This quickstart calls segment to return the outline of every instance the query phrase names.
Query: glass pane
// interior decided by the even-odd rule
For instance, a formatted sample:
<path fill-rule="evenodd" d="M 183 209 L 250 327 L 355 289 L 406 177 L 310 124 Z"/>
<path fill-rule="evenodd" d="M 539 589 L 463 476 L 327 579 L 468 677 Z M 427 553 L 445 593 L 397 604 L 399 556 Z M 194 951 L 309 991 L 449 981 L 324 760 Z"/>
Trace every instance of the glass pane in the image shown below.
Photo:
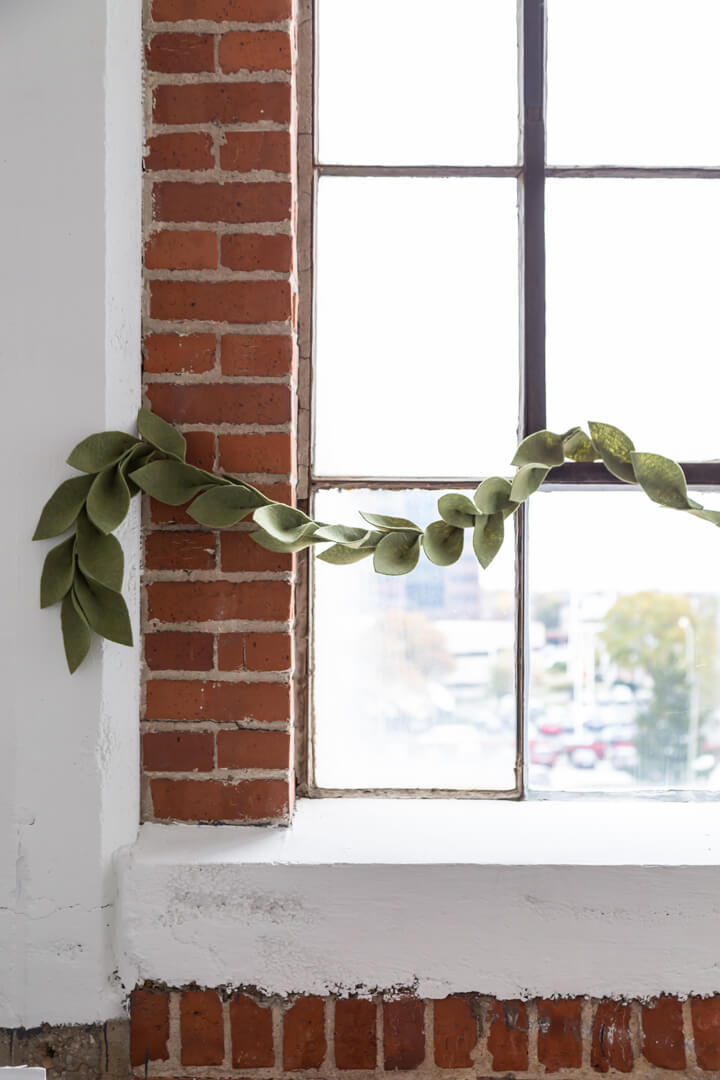
<path fill-rule="evenodd" d="M 717 404 L 720 393 L 720 339 L 717 332 L 717 299 L 720 292 L 720 244 L 719 183 L 709 180 L 555 180 L 547 184 L 548 316 L 548 426 L 558 432 L 591 419 L 605 421 L 624 429 L 639 449 L 686 460 L 720 458 L 720 437 L 717 426 Z"/>
<path fill-rule="evenodd" d="M 598 791 L 688 787 L 720 791 L 720 585 L 714 572 L 720 549 L 719 531 L 708 523 L 655 506 L 643 495 L 629 490 L 622 492 L 538 493 L 530 509 L 530 618 L 537 646 L 531 652 L 529 720 L 530 785 L 537 789 Z M 719 492 L 696 495 L 703 504 L 720 508 Z"/>
<path fill-rule="evenodd" d="M 345 567 L 330 566 L 315 559 L 314 686 L 316 783 L 323 788 L 506 790 L 514 788 L 516 728 L 514 691 L 513 546 L 511 537 L 487 572 L 480 569 L 466 535 L 466 551 L 455 565 L 439 569 L 423 557 L 413 573 L 399 578 L 374 574 L 371 560 Z M 437 491 L 399 491 L 319 491 L 315 501 L 315 517 L 335 523 L 358 524 L 358 509 L 409 517 L 422 526 L 437 518 Z"/>
<path fill-rule="evenodd" d="M 475 478 L 507 467 L 514 453 L 517 418 L 518 338 L 516 183 L 512 180 L 492 179 L 323 178 L 319 186 L 317 257 L 315 376 L 316 411 L 316 473 L 335 476 L 454 476 Z"/>
<path fill-rule="evenodd" d="M 601 6 L 595 0 L 548 0 L 548 160 L 554 164 L 720 165 L 720 127 L 717 121 L 717 104 L 720 94 L 720 67 L 717 61 L 717 44 L 720 39 L 720 4 L 715 0 L 604 0 Z"/>
<path fill-rule="evenodd" d="M 435 0 L 319 0 L 318 41 L 319 158 L 326 163 L 381 164 L 514 164 L 517 158 L 518 129 L 516 12 L 514 0 L 445 0 L 440 11 Z"/>

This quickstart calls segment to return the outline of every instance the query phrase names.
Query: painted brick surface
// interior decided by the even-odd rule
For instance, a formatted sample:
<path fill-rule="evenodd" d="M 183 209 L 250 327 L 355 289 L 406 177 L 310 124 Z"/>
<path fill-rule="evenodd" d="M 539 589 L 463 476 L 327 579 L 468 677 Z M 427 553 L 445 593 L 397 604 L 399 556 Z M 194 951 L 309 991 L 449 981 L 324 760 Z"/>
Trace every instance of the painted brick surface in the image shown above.
<path fill-rule="evenodd" d="M 295 24 L 290 0 L 152 0 L 147 5 L 145 32 L 146 84 L 144 373 L 146 404 L 185 431 L 191 463 L 246 475 L 272 498 L 293 501 L 296 466 L 296 183 L 293 146 L 296 132 Z M 143 819 L 152 821 L 287 822 L 295 793 L 292 769 L 293 558 L 265 552 L 251 541 L 247 524 L 220 535 L 199 528 L 181 507 L 167 507 L 148 499 L 145 511 L 145 655 Z M 219 997 L 181 999 L 183 1050 L 177 1066 L 207 1067 L 224 1062 L 221 1040 L 227 1009 L 219 1015 Z M 269 1010 L 237 997 L 230 1010 L 233 1063 L 240 1069 L 270 1066 Z M 313 1062 L 317 1054 L 307 1048 L 288 1052 Z M 163 1033 L 150 1040 L 153 1056 Z"/>

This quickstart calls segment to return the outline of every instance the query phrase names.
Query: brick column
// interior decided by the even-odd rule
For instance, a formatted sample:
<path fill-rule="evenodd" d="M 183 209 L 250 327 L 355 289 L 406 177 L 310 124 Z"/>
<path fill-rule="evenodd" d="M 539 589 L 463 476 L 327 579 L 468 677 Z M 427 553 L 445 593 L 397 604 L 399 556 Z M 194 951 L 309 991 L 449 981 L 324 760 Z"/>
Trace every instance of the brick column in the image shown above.
<path fill-rule="evenodd" d="M 285 502 L 294 499 L 297 358 L 295 252 L 296 184 L 295 28 L 291 0 L 152 0 L 146 16 L 147 114 L 145 233 L 144 369 L 146 404 L 186 433 L 192 463 L 243 475 L 269 495 Z M 151 503 L 145 509 L 145 704 L 143 716 L 143 817 L 148 820 L 267 822 L 289 820 L 292 808 L 292 668 L 293 558 L 263 551 L 251 541 L 244 523 L 219 535 L 199 528 L 183 511 Z"/>

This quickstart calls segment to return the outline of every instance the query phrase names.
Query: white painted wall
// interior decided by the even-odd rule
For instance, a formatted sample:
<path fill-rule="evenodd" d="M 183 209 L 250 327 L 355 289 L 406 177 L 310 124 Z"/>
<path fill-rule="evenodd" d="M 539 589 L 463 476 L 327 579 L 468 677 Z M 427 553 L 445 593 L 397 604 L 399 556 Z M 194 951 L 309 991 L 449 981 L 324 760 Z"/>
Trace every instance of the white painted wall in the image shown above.
<path fill-rule="evenodd" d="M 140 0 L 5 0 L 0 7 L 0 375 L 2 393 L 3 523 L 2 531 L 0 652 L 2 696 L 0 741 L 0 1026 L 34 1025 L 40 1022 L 85 1022 L 121 1015 L 121 992 L 114 977 L 111 942 L 115 888 L 111 862 L 115 849 L 135 838 L 138 813 L 137 768 L 138 654 L 118 646 L 95 647 L 90 659 L 71 679 L 63 661 L 58 609 L 38 610 L 38 579 L 48 543 L 29 543 L 39 510 L 56 485 L 70 474 L 63 461 L 73 444 L 92 431 L 114 426 L 130 429 L 139 400 L 141 65 Z M 134 519 L 125 530 L 131 609 L 137 609 L 138 525 Z"/>

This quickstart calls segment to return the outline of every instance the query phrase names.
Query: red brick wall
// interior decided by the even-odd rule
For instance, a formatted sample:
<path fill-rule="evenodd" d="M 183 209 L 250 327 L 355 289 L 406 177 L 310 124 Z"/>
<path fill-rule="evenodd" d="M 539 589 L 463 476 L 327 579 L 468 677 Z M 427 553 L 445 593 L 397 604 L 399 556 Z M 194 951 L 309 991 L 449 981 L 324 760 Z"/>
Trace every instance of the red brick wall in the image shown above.
<path fill-rule="evenodd" d="M 648 1077 L 660 1073 L 720 1070 L 720 997 L 682 1001 L 668 996 L 640 1004 L 582 998 L 507 1002 L 468 993 L 428 1002 L 412 997 L 357 999 L 308 997 L 279 1001 L 214 990 L 173 991 L 150 989 L 133 993 L 131 1015 L 131 1057 L 137 1075 L 142 1075 L 147 1055 L 150 1077 L 256 1077 L 261 1080 L 286 1072 L 307 1071 L 328 1077 L 362 1070 L 376 1075 L 399 1071 L 424 1077 L 444 1075 L 540 1077 L 557 1071 L 569 1079 L 609 1072 Z"/>
<path fill-rule="evenodd" d="M 146 22 L 147 113 L 144 365 L 146 404 L 185 431 L 193 464 L 243 474 L 276 498 L 289 502 L 294 496 L 297 351 L 295 253 L 296 185 L 295 29 L 291 0 L 149 0 Z M 184 512 L 152 503 L 145 511 L 146 536 L 144 609 L 146 674 L 142 740 L 144 767 L 143 816 L 150 820 L 253 822 L 288 820 L 292 805 L 292 672 L 293 559 L 263 551 L 249 540 L 245 524 L 219 535 L 201 530 Z"/>

